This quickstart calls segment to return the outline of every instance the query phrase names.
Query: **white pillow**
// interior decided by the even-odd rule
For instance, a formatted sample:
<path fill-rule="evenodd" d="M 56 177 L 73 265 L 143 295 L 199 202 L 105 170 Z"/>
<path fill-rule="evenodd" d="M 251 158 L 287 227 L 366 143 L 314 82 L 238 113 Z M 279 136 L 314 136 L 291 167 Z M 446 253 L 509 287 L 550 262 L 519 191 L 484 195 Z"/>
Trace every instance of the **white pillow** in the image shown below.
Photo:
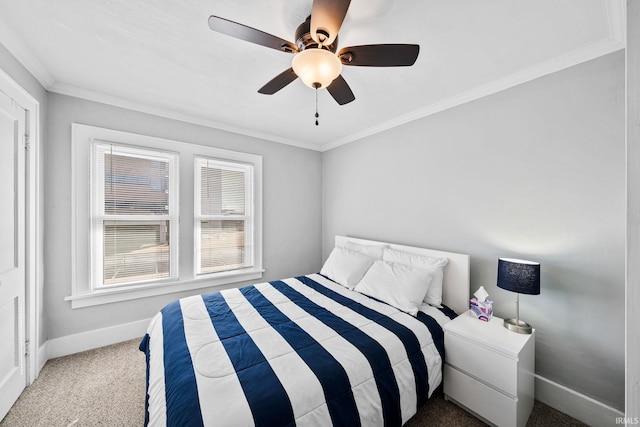
<path fill-rule="evenodd" d="M 448 262 L 448 258 L 436 258 L 393 249 L 389 248 L 385 248 L 383 255 L 383 260 L 400 264 L 409 265 L 419 268 L 426 269 L 432 273 L 432 278 L 425 297 L 424 302 L 435 306 L 440 307 L 442 302 L 443 270 Z"/>
<path fill-rule="evenodd" d="M 356 243 L 351 241 L 347 241 L 344 246 L 346 248 L 366 255 L 375 259 L 382 259 L 384 249 L 388 246 L 384 245 L 372 245 Z"/>
<path fill-rule="evenodd" d="M 354 251 L 341 247 L 335 247 L 324 264 L 320 273 L 328 277 L 334 281 L 349 289 L 353 289 L 357 283 L 358 283 L 375 260 L 371 257 L 365 255 L 359 252 Z"/>
<path fill-rule="evenodd" d="M 388 262 L 381 260 L 376 260 L 353 290 L 384 302 L 415 317 L 427 291 L 427 287 L 431 280 L 432 273 L 427 270 L 406 265 Z"/>

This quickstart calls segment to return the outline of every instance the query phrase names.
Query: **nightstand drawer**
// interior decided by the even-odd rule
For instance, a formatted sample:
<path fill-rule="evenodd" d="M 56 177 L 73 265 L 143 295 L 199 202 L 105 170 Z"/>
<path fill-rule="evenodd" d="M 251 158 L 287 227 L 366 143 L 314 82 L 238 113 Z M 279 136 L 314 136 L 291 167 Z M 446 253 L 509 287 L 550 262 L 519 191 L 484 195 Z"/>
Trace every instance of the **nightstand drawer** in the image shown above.
<path fill-rule="evenodd" d="M 515 426 L 518 424 L 517 409 L 517 402 L 508 396 L 471 378 L 463 373 L 445 364 L 444 377 L 444 391 L 445 395 L 480 416 L 494 424 L 501 427 L 506 426 Z"/>
<path fill-rule="evenodd" d="M 517 384 L 518 376 L 518 360 L 508 357 L 488 348 L 484 347 L 476 342 L 447 331 L 445 335 L 445 352 L 446 362 L 450 365 L 494 387 L 515 398 L 518 394 Z"/>

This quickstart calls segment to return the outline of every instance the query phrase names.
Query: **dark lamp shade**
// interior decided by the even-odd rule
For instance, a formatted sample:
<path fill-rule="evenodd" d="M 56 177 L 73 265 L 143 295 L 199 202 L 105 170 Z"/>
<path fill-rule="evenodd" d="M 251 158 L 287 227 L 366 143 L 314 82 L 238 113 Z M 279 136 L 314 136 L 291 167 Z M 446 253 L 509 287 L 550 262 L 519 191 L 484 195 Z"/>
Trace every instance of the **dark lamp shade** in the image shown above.
<path fill-rule="evenodd" d="M 498 287 L 510 291 L 523 294 L 531 294 L 535 295 L 540 294 L 540 263 L 515 259 L 503 258 L 499 258 L 498 268 L 497 283 Z"/>

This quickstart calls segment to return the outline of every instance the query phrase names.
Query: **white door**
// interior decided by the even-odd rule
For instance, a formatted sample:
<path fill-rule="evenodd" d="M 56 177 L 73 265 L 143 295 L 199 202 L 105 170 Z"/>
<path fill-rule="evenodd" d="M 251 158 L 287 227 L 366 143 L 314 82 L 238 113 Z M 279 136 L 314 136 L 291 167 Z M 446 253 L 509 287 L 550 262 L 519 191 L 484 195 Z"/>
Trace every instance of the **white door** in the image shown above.
<path fill-rule="evenodd" d="M 5 416 L 26 385 L 25 326 L 25 292 L 26 280 L 25 255 L 25 111 L 4 93 L 0 91 L 0 420 Z"/>

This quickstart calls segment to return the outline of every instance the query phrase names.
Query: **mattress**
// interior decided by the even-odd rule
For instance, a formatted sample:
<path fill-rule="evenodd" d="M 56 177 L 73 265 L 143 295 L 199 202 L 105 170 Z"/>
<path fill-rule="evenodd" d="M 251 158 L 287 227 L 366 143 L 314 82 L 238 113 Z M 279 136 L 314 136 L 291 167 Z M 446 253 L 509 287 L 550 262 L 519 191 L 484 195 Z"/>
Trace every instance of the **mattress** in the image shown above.
<path fill-rule="evenodd" d="M 183 298 L 167 305 L 153 318 L 140 345 L 147 358 L 146 426 L 243 426 L 262 425 L 277 426 L 300 425 L 318 426 L 337 425 L 350 426 L 403 425 L 441 384 L 444 355 L 444 337 L 442 326 L 456 315 L 451 310 L 424 305 L 415 318 L 386 304 L 350 290 L 317 273 L 293 278 Z"/>

